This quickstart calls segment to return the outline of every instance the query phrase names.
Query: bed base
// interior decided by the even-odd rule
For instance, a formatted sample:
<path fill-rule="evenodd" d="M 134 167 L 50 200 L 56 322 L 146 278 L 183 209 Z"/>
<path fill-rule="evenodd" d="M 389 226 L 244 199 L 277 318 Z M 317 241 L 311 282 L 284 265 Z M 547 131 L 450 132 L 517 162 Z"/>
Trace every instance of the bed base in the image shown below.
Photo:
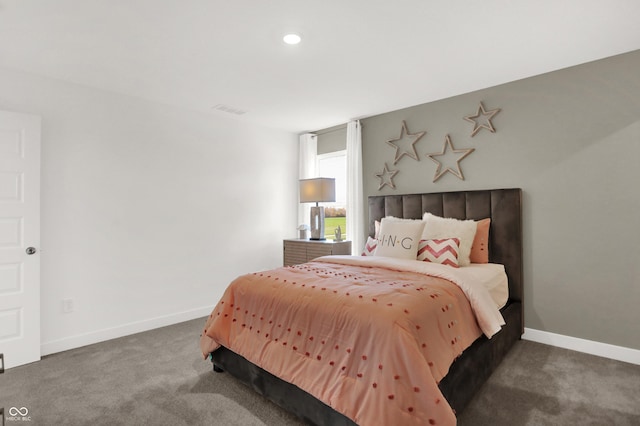
<path fill-rule="evenodd" d="M 296 386 L 283 380 L 250 362 L 241 356 L 224 347 L 220 347 L 210 355 L 215 371 L 220 372 L 225 371 L 280 407 L 300 418 L 306 424 L 312 425 L 351 426 L 356 425 L 353 421 Z"/>
<path fill-rule="evenodd" d="M 518 302 L 512 302 L 501 311 L 506 323 L 499 333 L 488 339 L 484 335 L 477 339 L 452 365 L 448 373 L 439 384 L 440 389 L 447 400 L 456 413 L 461 413 L 482 386 L 496 369 L 513 346 L 521 337 L 522 304 Z"/>

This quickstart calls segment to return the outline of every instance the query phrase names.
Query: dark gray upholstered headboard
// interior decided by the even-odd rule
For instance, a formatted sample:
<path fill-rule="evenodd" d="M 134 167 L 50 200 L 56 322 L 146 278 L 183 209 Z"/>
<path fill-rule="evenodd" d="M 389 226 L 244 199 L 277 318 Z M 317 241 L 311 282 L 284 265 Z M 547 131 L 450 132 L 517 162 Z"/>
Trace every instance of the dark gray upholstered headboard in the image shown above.
<path fill-rule="evenodd" d="M 393 216 L 401 218 L 420 219 L 426 211 L 442 217 L 479 220 L 485 218 L 491 218 L 489 237 L 489 246 L 490 262 L 504 264 L 509 281 L 509 298 L 516 301 L 522 301 L 523 296 L 522 233 L 522 189 L 497 189 L 495 190 L 485 190 L 397 195 L 372 196 L 368 197 L 369 211 L 369 235 L 374 237 L 375 229 L 374 222 L 386 216 Z"/>

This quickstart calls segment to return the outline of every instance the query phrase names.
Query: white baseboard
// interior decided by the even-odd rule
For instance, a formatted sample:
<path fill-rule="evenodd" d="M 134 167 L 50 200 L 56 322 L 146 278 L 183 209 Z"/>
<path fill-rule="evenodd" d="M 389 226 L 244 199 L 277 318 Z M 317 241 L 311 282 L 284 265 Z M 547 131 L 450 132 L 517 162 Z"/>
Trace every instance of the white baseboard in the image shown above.
<path fill-rule="evenodd" d="M 96 343 L 158 328 L 194 319 L 208 316 L 214 308 L 214 305 L 191 310 L 145 320 L 134 322 L 111 328 L 99 330 L 48 342 L 41 343 L 41 355 L 43 356 L 76 348 Z"/>
<path fill-rule="evenodd" d="M 640 365 L 640 350 L 593 341 L 552 333 L 529 328 L 525 328 L 525 331 L 522 337 L 523 339 L 549 345 L 563 348 L 620 361 Z"/>

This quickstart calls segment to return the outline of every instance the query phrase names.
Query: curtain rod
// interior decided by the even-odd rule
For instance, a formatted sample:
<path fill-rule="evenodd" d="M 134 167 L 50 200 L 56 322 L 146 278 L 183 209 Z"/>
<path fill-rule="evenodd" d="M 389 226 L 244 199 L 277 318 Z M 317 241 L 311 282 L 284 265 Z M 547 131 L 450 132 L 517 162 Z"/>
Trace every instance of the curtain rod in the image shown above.
<path fill-rule="evenodd" d="M 325 129 L 317 131 L 311 133 L 318 135 L 322 135 L 335 132 L 342 130 L 346 130 L 348 123 L 344 123 L 344 124 Z M 359 122 L 360 129 L 361 128 L 363 128 L 362 122 Z"/>
<path fill-rule="evenodd" d="M 339 131 L 344 130 L 346 130 L 347 125 L 346 124 L 342 124 L 344 125 L 341 125 L 318 131 L 314 132 L 314 133 L 318 135 L 322 135 Z"/>

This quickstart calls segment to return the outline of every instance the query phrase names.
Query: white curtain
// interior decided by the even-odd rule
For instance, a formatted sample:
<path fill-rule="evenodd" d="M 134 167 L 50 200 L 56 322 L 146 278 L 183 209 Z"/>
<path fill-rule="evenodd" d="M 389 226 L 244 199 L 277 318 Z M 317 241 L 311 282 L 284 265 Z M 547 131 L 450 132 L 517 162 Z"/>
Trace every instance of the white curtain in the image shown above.
<path fill-rule="evenodd" d="M 347 200 L 346 217 L 347 239 L 352 241 L 352 254 L 359 254 L 364 246 L 364 237 L 365 233 L 364 220 L 363 195 L 362 146 L 361 126 L 358 119 L 347 124 L 347 139 L 346 143 L 347 151 Z"/>
<path fill-rule="evenodd" d="M 317 135 L 308 133 L 299 136 L 299 179 L 304 179 L 317 177 Z M 299 203 L 298 216 L 298 225 L 305 224 L 309 224 L 310 220 L 310 213 L 311 203 Z"/>

